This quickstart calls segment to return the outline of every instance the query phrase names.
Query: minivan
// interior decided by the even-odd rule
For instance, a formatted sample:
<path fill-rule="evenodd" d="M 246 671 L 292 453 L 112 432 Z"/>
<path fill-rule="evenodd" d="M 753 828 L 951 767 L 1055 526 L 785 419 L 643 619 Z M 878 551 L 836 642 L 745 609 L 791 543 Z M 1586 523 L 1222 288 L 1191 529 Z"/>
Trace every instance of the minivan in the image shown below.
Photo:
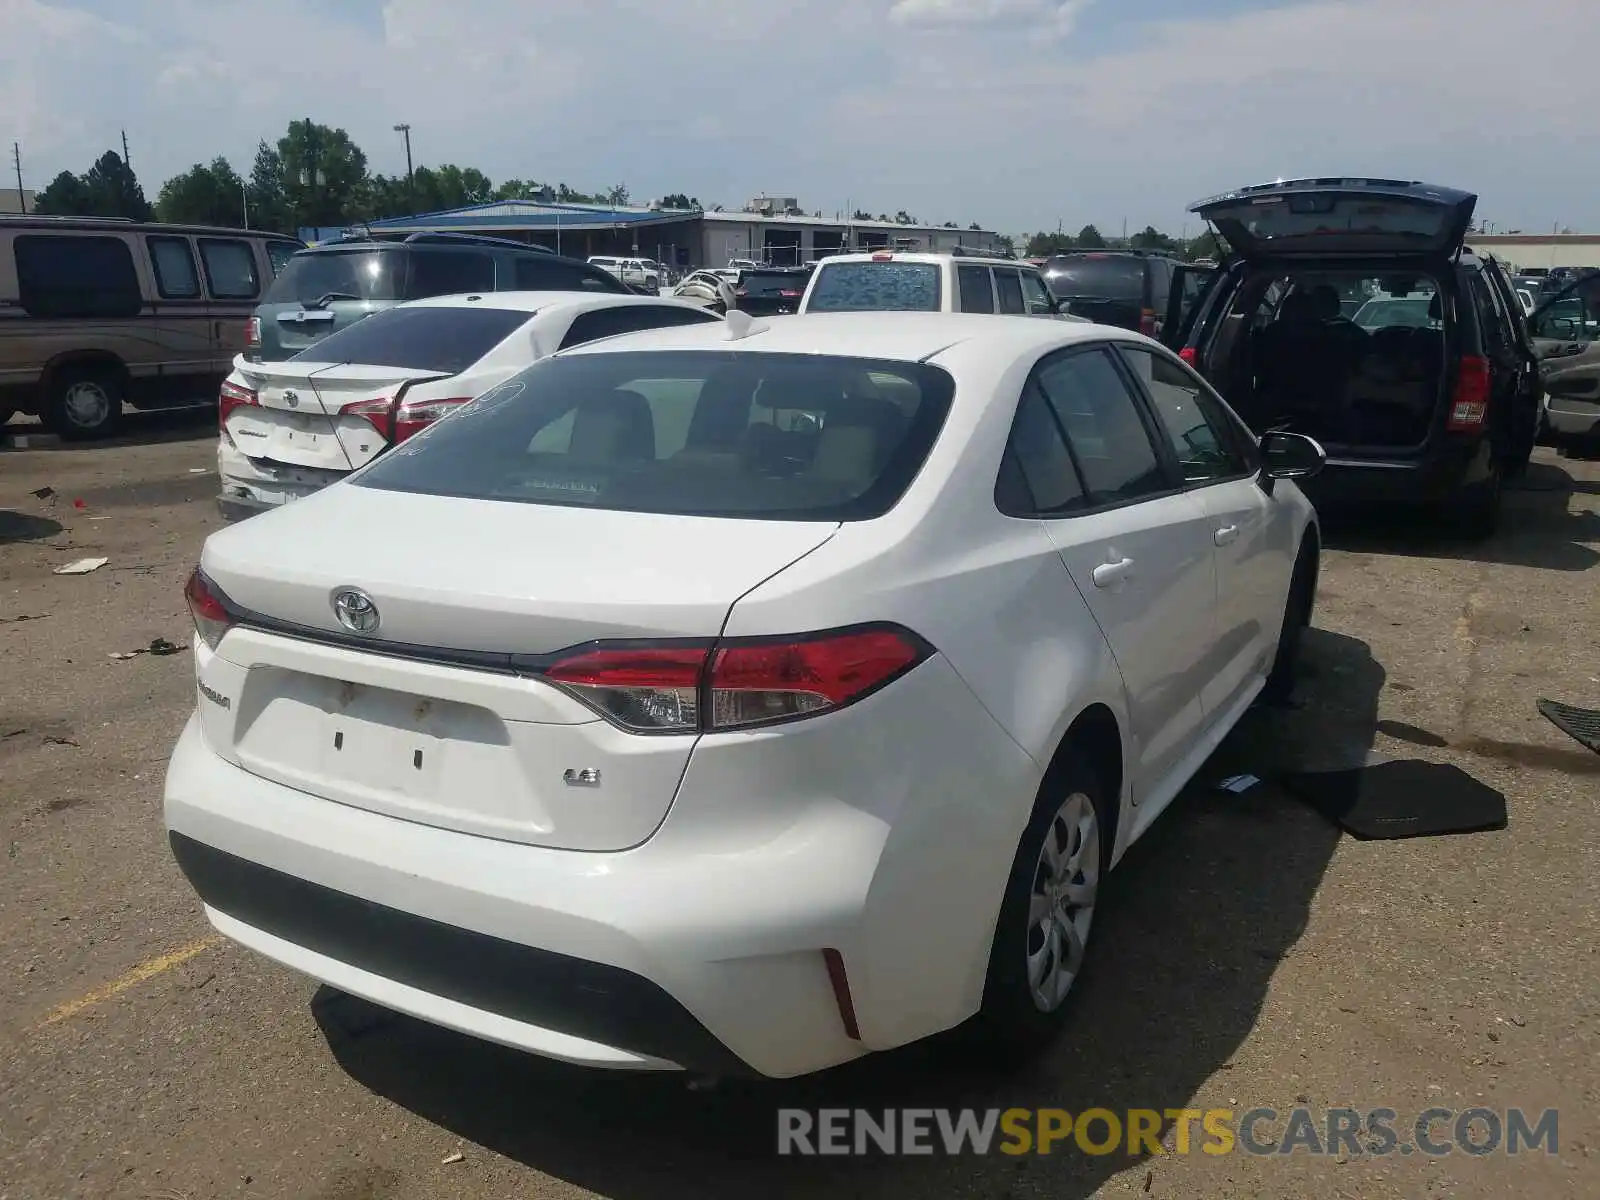
<path fill-rule="evenodd" d="M 1067 311 L 1101 324 L 1123 328 L 1160 338 L 1174 288 L 1189 287 L 1186 299 L 1192 301 L 1205 276 L 1198 270 L 1178 272 L 1179 261 L 1168 256 L 1131 250 L 1075 252 L 1049 258 L 1043 268 L 1045 282 Z"/>
<path fill-rule="evenodd" d="M 365 316 L 407 301 L 442 295 L 514 291 L 586 291 L 613 294 L 634 294 L 621 280 L 595 266 L 528 243 L 469 234 L 415 233 L 398 242 L 355 237 L 302 250 L 289 261 L 249 321 L 244 358 L 254 362 L 283 361 L 305 350 L 329 334 L 346 327 Z"/>
<path fill-rule="evenodd" d="M 1167 342 L 1207 378 L 1256 432 L 1284 428 L 1313 437 L 1327 449 L 1327 469 L 1309 484 L 1309 493 L 1317 504 L 1391 503 L 1434 507 L 1464 534 L 1486 536 L 1497 523 L 1503 480 L 1525 470 L 1535 441 L 1543 395 L 1536 355 L 1520 305 L 1501 265 L 1464 248 L 1477 198 L 1468 192 L 1416 182 L 1366 178 L 1322 177 L 1247 187 L 1191 206 L 1225 241 L 1230 251 L 1186 316 L 1176 315 L 1183 287 L 1173 287 Z"/>
<path fill-rule="evenodd" d="M 121 420 L 124 402 L 140 409 L 214 400 L 243 345 L 247 318 L 276 273 L 304 244 L 282 235 L 235 229 L 136 222 L 115 218 L 29 216 L 0 216 L 0 426 L 17 412 L 39 415 L 62 438 L 81 440 L 109 436 Z"/>

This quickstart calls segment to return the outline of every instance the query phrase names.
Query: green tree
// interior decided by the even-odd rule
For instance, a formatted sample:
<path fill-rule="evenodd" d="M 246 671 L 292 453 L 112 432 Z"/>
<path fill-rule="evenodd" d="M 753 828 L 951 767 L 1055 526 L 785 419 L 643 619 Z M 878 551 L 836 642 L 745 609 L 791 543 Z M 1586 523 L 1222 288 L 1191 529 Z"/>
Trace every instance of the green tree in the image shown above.
<path fill-rule="evenodd" d="M 1028 257 L 1045 257 L 1070 252 L 1076 248 L 1073 237 L 1067 234 L 1041 231 L 1032 235 L 1026 243 L 1025 252 Z"/>
<path fill-rule="evenodd" d="M 368 179 L 366 157 L 344 130 L 317 124 L 309 119 L 292 121 L 277 147 L 283 170 L 282 175 L 289 216 L 296 226 L 341 226 L 364 215 L 360 210 L 368 197 Z"/>
<path fill-rule="evenodd" d="M 247 187 L 249 202 L 249 219 L 252 228 L 283 233 L 293 232 L 284 183 L 283 163 L 278 151 L 262 139 L 258 144 Z"/>
<path fill-rule="evenodd" d="M 910 215 L 907 211 L 902 209 L 897 212 L 894 219 L 896 223 L 903 225 L 915 225 L 920 223 L 917 218 Z"/>
<path fill-rule="evenodd" d="M 672 193 L 662 198 L 660 202 L 663 208 L 686 210 L 700 210 L 702 206 L 697 197 L 690 197 L 682 193 Z"/>
<path fill-rule="evenodd" d="M 1220 260 L 1226 253 L 1225 247 L 1211 231 L 1208 230 L 1190 241 L 1184 249 L 1184 256 L 1190 261 L 1201 259 L 1211 259 Z"/>
<path fill-rule="evenodd" d="M 971 222 L 967 228 L 971 231 L 982 231 L 982 226 L 976 222 Z"/>
<path fill-rule="evenodd" d="M 225 158 L 217 157 L 210 165 L 196 164 L 187 171 L 166 181 L 158 194 L 156 211 L 160 220 L 171 223 L 204 224 L 242 227 L 245 219 L 245 184 Z"/>
<path fill-rule="evenodd" d="M 958 227 L 957 223 L 953 221 L 947 221 L 942 224 L 942 228 L 953 229 L 957 229 Z"/>
<path fill-rule="evenodd" d="M 124 217 L 139 221 L 148 221 L 154 219 L 154 213 L 135 175 L 119 154 L 108 150 L 95 163 L 83 177 L 83 183 L 90 195 L 95 214 L 103 216 Z"/>
<path fill-rule="evenodd" d="M 1152 226 L 1147 226 L 1145 229 L 1133 235 L 1129 240 L 1130 246 L 1136 249 L 1171 252 L 1178 250 L 1178 243 L 1172 238 L 1159 232 Z"/>
<path fill-rule="evenodd" d="M 604 198 L 607 203 L 620 207 L 629 205 L 631 193 L 627 186 L 623 183 L 618 183 L 611 186 L 604 194 Z"/>
<path fill-rule="evenodd" d="M 1092 223 L 1082 228 L 1074 240 L 1077 247 L 1084 249 L 1105 249 L 1107 244 L 1105 239 Z"/>
<path fill-rule="evenodd" d="M 851 219 L 858 221 L 868 221 L 876 219 L 868 211 L 858 209 L 853 212 Z"/>
<path fill-rule="evenodd" d="M 92 215 L 91 199 L 81 177 L 69 171 L 62 171 L 47 187 L 38 193 L 34 200 L 33 211 L 39 215 L 68 216 Z"/>

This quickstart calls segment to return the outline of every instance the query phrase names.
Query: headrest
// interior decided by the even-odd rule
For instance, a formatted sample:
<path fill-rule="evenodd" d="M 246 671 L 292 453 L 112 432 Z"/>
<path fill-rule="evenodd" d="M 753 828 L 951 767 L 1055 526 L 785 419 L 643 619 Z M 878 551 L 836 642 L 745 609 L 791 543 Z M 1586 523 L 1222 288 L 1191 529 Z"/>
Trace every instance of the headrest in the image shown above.
<path fill-rule="evenodd" d="M 623 388 L 589 396 L 576 407 L 568 452 L 569 456 L 604 461 L 618 459 L 635 460 L 655 458 L 655 435 L 652 411 L 646 398 L 638 393 Z"/>
<path fill-rule="evenodd" d="M 1311 324 L 1320 320 L 1320 310 L 1316 300 L 1311 294 L 1297 291 L 1293 293 L 1284 300 L 1277 319 L 1279 323 L 1304 324 Z"/>
<path fill-rule="evenodd" d="M 1428 316 L 1430 320 L 1443 320 L 1442 301 L 1442 294 L 1436 291 L 1430 301 L 1428 311 Z"/>

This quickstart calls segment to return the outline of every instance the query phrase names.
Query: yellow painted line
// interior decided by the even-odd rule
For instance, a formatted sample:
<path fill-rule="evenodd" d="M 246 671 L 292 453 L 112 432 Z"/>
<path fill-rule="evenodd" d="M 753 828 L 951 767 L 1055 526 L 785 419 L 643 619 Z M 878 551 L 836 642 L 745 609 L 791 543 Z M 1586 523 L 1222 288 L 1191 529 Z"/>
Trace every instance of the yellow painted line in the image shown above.
<path fill-rule="evenodd" d="M 55 1024 L 116 996 L 150 979 L 190 960 L 220 943 L 221 937 L 212 936 L 148 960 L 136 966 L 120 977 L 76 999 L 61 1004 L 42 1021 L 39 1028 Z"/>

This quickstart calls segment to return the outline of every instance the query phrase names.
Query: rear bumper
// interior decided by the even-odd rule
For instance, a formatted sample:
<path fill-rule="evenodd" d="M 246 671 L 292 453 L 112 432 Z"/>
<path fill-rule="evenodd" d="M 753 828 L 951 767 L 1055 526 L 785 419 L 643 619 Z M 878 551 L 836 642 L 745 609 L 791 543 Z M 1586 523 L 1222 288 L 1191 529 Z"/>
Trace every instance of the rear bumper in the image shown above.
<path fill-rule="evenodd" d="M 975 1012 L 981 999 L 996 914 L 1018 838 L 1038 788 L 1039 768 L 986 714 L 945 661 L 937 657 L 848 713 L 759 734 L 706 736 L 694 751 L 670 813 L 653 837 L 630 851 L 582 852 L 531 846 L 419 824 L 327 800 L 256 776 L 214 754 L 194 717 L 173 751 L 165 787 L 165 815 L 175 854 L 219 931 L 287 966 L 378 1004 L 484 1039 L 582 1065 L 632 1069 L 686 1069 L 790 1078 L 949 1029 Z M 842 956 L 860 1037 L 849 1036 L 823 950 Z"/>
<path fill-rule="evenodd" d="M 1312 479 L 1300 481 L 1301 487 L 1318 508 L 1356 507 L 1377 504 L 1419 505 L 1448 500 L 1465 488 L 1490 479 L 1492 462 L 1492 444 L 1485 438 L 1472 443 L 1436 447 L 1421 458 L 1408 460 L 1368 460 L 1348 458 L 1331 451 L 1324 471 Z"/>
<path fill-rule="evenodd" d="M 229 521 L 240 520 L 313 493 L 344 477 L 345 472 L 308 469 L 269 463 L 251 458 L 224 440 L 218 439 L 218 473 L 220 481 L 219 510 Z"/>

